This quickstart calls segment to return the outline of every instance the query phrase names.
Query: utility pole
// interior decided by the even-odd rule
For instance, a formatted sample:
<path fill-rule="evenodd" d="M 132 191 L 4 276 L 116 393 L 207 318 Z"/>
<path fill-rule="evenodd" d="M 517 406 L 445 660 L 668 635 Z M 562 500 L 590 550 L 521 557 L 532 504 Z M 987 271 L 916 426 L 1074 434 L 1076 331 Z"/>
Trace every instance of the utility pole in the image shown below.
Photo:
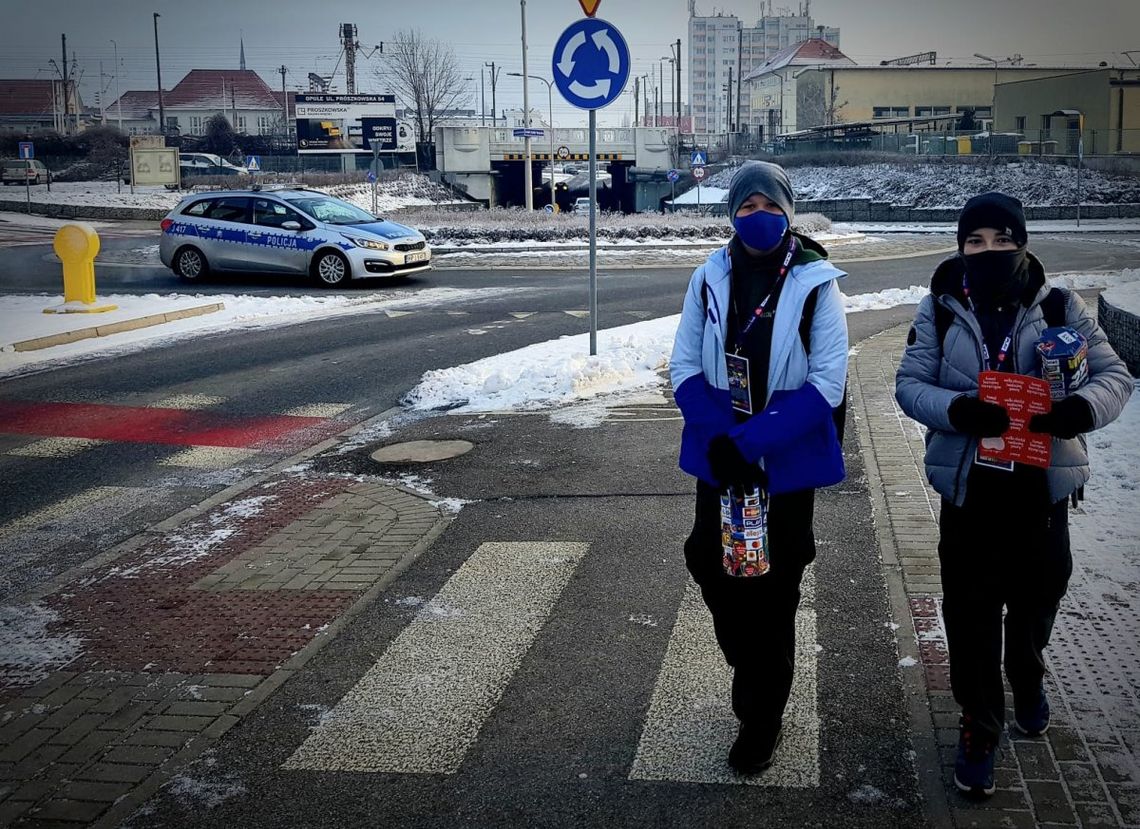
<path fill-rule="evenodd" d="M 107 87 L 104 86 L 104 78 L 103 63 L 100 59 L 99 64 L 99 75 L 100 79 L 99 86 L 99 94 L 100 120 L 101 126 L 106 126 L 105 94 Z"/>
<path fill-rule="evenodd" d="M 164 109 L 163 92 L 161 77 L 161 70 L 158 33 L 158 21 L 160 14 L 156 12 L 153 13 L 157 84 L 157 90 L 159 114 L 159 134 L 166 135 L 166 125 Z"/>
<path fill-rule="evenodd" d="M 680 125 L 680 119 L 682 115 L 681 100 L 681 40 L 678 38 L 675 43 L 676 47 L 676 103 L 678 123 L 678 130 Z"/>
<path fill-rule="evenodd" d="M 741 92 L 743 84 L 744 65 L 743 64 L 743 27 L 738 25 L 738 50 L 736 96 L 736 113 L 735 122 L 737 131 L 741 131 Z"/>
<path fill-rule="evenodd" d="M 522 35 L 523 97 L 524 111 L 524 171 L 525 205 L 528 211 L 533 210 L 533 195 L 531 154 L 530 119 L 528 88 L 526 81 L 527 69 L 526 12 L 526 0 L 520 0 Z"/>
<path fill-rule="evenodd" d="M 69 90 L 68 67 L 66 52 L 66 34 L 61 34 L 62 54 L 63 95 L 63 116 L 62 121 L 64 134 L 69 133 L 69 126 L 68 117 L 70 112 L 69 97 Z"/>
<path fill-rule="evenodd" d="M 283 141 L 288 138 L 290 132 L 288 122 L 288 109 L 287 102 L 286 79 L 287 67 L 283 64 L 278 70 L 281 75 L 282 81 L 282 104 L 283 110 L 282 133 Z"/>
<path fill-rule="evenodd" d="M 658 101 L 657 108 L 657 113 L 658 125 L 660 125 L 663 114 L 663 97 L 664 93 L 663 70 L 663 62 L 659 60 L 659 73 L 658 82 L 659 91 L 657 97 Z"/>
<path fill-rule="evenodd" d="M 483 65 L 490 68 L 492 92 L 492 126 L 497 127 L 497 110 L 496 95 L 497 73 L 496 65 L 493 61 Z"/>
<path fill-rule="evenodd" d="M 480 87 L 481 99 L 481 106 L 480 110 L 481 120 L 481 126 L 485 126 L 485 73 L 485 67 L 481 67 Z"/>
<path fill-rule="evenodd" d="M 354 23 L 343 23 L 341 27 L 341 37 L 345 55 L 346 89 L 347 94 L 355 94 L 355 69 L 356 35 L 357 31 Z"/>
<path fill-rule="evenodd" d="M 116 104 L 118 120 L 118 129 L 122 133 L 122 122 L 121 99 L 120 85 L 119 78 L 120 66 L 117 54 L 117 42 L 112 39 L 111 41 L 114 47 L 115 67 L 115 74 Z"/>
<path fill-rule="evenodd" d="M 734 130 L 732 120 L 733 110 L 732 106 L 733 92 L 733 67 L 729 66 L 728 88 L 727 86 L 728 93 L 726 113 L 726 131 L 731 134 Z"/>
<path fill-rule="evenodd" d="M 640 77 L 635 77 L 634 104 L 635 109 L 634 114 L 634 127 L 640 126 L 639 119 L 640 89 Z"/>

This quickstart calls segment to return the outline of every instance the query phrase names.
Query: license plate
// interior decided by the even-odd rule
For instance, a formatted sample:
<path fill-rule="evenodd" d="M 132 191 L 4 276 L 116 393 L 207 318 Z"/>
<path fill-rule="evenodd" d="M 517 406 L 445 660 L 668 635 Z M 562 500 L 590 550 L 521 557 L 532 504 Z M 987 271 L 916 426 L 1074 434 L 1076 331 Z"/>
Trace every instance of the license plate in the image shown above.
<path fill-rule="evenodd" d="M 405 264 L 424 261 L 428 260 L 429 256 L 428 252 L 416 252 L 407 254 L 405 258 Z"/>

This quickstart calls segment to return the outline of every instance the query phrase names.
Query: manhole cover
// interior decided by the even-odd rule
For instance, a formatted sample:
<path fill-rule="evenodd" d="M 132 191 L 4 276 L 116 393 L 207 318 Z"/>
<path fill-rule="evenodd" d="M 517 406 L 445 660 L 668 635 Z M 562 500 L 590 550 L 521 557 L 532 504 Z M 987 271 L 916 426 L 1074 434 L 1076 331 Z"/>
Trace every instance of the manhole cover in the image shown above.
<path fill-rule="evenodd" d="M 394 444 L 383 447 L 371 454 L 372 459 L 380 463 L 397 463 L 418 462 L 422 463 L 450 459 L 466 453 L 475 446 L 470 442 L 462 440 L 419 440 Z"/>

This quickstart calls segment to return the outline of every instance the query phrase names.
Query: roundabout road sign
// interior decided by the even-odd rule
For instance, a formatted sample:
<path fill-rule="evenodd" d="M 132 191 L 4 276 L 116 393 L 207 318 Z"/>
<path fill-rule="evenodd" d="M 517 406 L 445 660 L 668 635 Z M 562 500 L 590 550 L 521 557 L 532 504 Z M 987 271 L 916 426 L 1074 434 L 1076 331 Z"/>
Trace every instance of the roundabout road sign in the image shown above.
<path fill-rule="evenodd" d="M 565 29 L 555 45 L 552 62 L 552 69 L 555 83 L 565 100 L 579 109 L 594 110 L 605 107 L 619 97 L 629 78 L 631 61 L 628 46 L 619 31 L 607 21 L 595 18 L 586 18 L 574 22 Z"/>

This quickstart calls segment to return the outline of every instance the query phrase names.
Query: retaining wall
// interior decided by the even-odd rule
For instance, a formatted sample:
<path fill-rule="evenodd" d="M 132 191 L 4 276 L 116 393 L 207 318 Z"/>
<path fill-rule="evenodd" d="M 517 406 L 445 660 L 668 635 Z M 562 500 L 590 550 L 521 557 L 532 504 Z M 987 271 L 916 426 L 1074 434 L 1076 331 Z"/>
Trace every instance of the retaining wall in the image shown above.
<path fill-rule="evenodd" d="M 1113 348 L 1125 361 L 1132 375 L 1140 378 L 1140 317 L 1125 310 L 1112 305 L 1106 301 L 1103 292 L 1098 298 L 1098 321 Z"/>

